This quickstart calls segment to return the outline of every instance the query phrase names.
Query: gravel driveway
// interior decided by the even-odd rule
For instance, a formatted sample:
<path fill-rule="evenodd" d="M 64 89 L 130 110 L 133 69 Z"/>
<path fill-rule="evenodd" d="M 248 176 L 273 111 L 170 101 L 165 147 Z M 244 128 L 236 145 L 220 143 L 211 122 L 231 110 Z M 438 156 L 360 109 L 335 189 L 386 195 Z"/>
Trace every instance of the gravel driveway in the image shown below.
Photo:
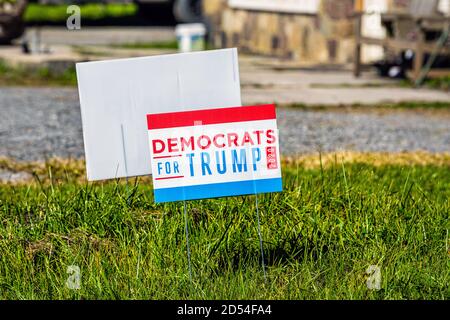
<path fill-rule="evenodd" d="M 278 122 L 281 138 L 281 148 L 283 154 L 311 153 L 320 150 L 325 151 L 351 150 L 360 151 L 408 151 L 423 150 L 433 152 L 450 152 L 450 110 L 434 111 L 402 110 L 387 111 L 373 110 L 346 111 L 342 110 L 312 110 L 278 109 Z M 80 114 L 77 90 L 70 88 L 0 88 L 0 156 L 6 156 L 21 160 L 40 160 L 51 156 L 80 158 L 84 155 Z"/>

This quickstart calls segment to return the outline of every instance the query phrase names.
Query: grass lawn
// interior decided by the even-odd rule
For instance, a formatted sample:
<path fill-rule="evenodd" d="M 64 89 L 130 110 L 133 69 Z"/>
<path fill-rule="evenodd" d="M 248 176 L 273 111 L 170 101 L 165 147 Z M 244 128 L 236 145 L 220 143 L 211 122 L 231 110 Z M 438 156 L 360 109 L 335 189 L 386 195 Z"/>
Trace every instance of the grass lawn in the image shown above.
<path fill-rule="evenodd" d="M 111 45 L 112 48 L 133 49 L 159 49 L 178 50 L 178 41 L 176 40 L 170 40 L 166 41 L 144 42 L 128 43 L 113 45 Z M 209 43 L 205 43 L 205 47 L 204 50 L 211 50 L 218 49 Z"/>
<path fill-rule="evenodd" d="M 285 104 L 285 107 L 300 109 L 305 110 L 328 111 L 334 111 L 339 110 L 343 111 L 347 110 L 355 110 L 353 111 L 369 109 L 386 110 L 396 110 L 394 109 L 403 110 L 410 110 L 433 109 L 431 110 L 448 109 L 450 106 L 450 102 L 443 102 L 421 101 L 404 101 L 402 102 L 389 102 L 374 104 L 353 104 L 337 105 L 311 105 L 299 103 Z"/>
<path fill-rule="evenodd" d="M 80 9 L 81 19 L 83 21 L 92 21 L 109 18 L 128 17 L 136 15 L 138 9 L 136 4 L 132 3 L 125 4 L 115 3 L 102 4 L 100 3 L 89 3 L 87 4 L 79 5 Z M 25 22 L 30 23 L 52 22 L 55 23 L 65 23 L 70 14 L 66 12 L 68 5 L 63 4 L 57 5 L 46 5 L 33 3 L 29 3 L 25 11 L 24 16 Z"/>
<path fill-rule="evenodd" d="M 178 44 L 177 40 L 173 40 L 171 41 L 167 41 L 147 42 L 127 43 L 115 45 L 111 45 L 111 47 L 115 48 L 132 49 L 170 49 L 177 50 L 178 48 Z"/>
<path fill-rule="evenodd" d="M 188 276 L 182 203 L 154 205 L 150 178 L 130 179 L 128 189 L 123 181 L 86 184 L 83 180 L 83 161 L 53 161 L 46 164 L 12 164 L 5 160 L 0 162 L 1 169 L 35 172 L 35 182 L 0 185 L 0 299 L 81 299 L 135 299 L 450 299 L 449 215 L 450 211 L 450 161 L 448 155 L 438 161 L 420 164 L 421 158 L 411 164 L 400 161 L 355 161 L 343 162 L 331 156 L 321 163 L 317 156 L 311 162 L 285 161 L 283 168 L 284 193 L 259 195 L 260 211 L 268 278 L 264 280 L 261 268 L 255 213 L 254 196 L 188 202 L 190 235 L 194 280 L 192 285 Z M 68 265 L 80 266 L 81 274 L 81 289 L 69 290 L 65 285 Z M 371 264 L 381 268 L 381 291 L 368 290 L 366 270 Z"/>
<path fill-rule="evenodd" d="M 12 66 L 0 59 L 0 86 L 77 86 L 77 80 L 75 66 L 69 68 L 60 73 L 52 72 L 49 68 L 44 66 L 38 67 Z"/>
<path fill-rule="evenodd" d="M 443 90 L 450 91 L 450 76 L 446 76 L 444 77 L 440 77 L 432 79 L 427 79 L 424 84 L 430 88 L 439 89 Z"/>

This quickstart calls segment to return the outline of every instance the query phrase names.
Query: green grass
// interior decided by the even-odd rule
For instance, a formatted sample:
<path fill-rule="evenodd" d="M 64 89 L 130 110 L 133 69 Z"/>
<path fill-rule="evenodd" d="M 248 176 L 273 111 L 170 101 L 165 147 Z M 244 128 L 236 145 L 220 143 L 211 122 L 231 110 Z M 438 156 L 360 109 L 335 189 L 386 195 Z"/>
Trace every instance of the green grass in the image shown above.
<path fill-rule="evenodd" d="M 148 42 L 126 43 L 124 44 L 113 45 L 111 46 L 115 48 L 134 49 L 169 49 L 178 50 L 178 42 L 175 40 L 171 41 Z"/>
<path fill-rule="evenodd" d="M 337 161 L 326 166 L 309 169 L 293 164 L 283 166 L 284 193 L 259 195 L 260 210 L 268 277 L 265 283 L 261 269 L 253 196 L 188 202 L 190 235 L 194 280 L 193 285 L 189 282 L 186 254 L 182 203 L 159 205 L 153 203 L 151 184 L 147 178 L 131 181 L 127 190 L 125 182 L 90 183 L 80 182 L 80 170 L 69 167 L 42 166 L 35 183 L 18 185 L 0 184 L 0 299 L 135 299 L 434 299 L 450 299 L 449 213 L 450 209 L 450 169 L 448 165 L 403 166 L 395 165 L 342 164 Z M 367 290 L 365 271 L 371 264 L 381 267 L 381 291 Z M 81 290 L 70 290 L 65 285 L 69 264 L 81 267 Z"/>
<path fill-rule="evenodd" d="M 177 40 L 173 40 L 171 41 L 141 42 L 131 43 L 127 43 L 115 45 L 111 45 L 111 47 L 115 48 L 134 49 L 161 49 L 174 50 L 178 50 L 178 44 Z M 218 49 L 213 46 L 213 45 L 209 43 L 205 43 L 205 50 L 211 50 Z"/>
<path fill-rule="evenodd" d="M 0 60 L 0 86 L 76 86 L 77 82 L 75 66 L 68 68 L 61 73 L 52 72 L 48 67 L 42 66 L 38 67 L 12 66 Z"/>
<path fill-rule="evenodd" d="M 312 105 L 300 103 L 283 104 L 284 107 L 294 108 L 306 110 L 315 110 L 319 111 L 330 110 L 348 109 L 359 110 L 365 110 L 372 109 L 376 110 L 409 109 L 414 109 L 418 110 L 425 109 L 437 110 L 442 109 L 450 109 L 450 102 L 440 102 L 418 101 L 405 101 L 403 102 L 387 102 L 375 104 L 362 104 L 358 103 L 354 104 L 332 105 Z"/>
<path fill-rule="evenodd" d="M 430 78 L 425 79 L 425 80 L 422 86 L 426 88 L 439 90 L 448 91 L 450 90 L 450 76 L 444 76 L 440 77 Z M 403 87 L 407 87 L 410 88 L 415 86 L 413 81 L 412 81 L 408 79 L 404 79 L 404 80 L 399 81 L 399 85 Z"/>
<path fill-rule="evenodd" d="M 425 82 L 425 86 L 426 86 L 433 89 L 438 89 L 446 91 L 450 91 L 450 76 L 446 76 L 444 77 L 440 77 L 431 79 L 427 79 Z"/>
<path fill-rule="evenodd" d="M 80 5 L 81 18 L 81 22 L 86 21 L 90 21 L 111 18 L 134 16 L 137 12 L 138 9 L 136 4 L 132 3 L 125 4 L 111 3 L 107 4 L 93 3 Z M 28 23 L 50 22 L 57 23 L 64 23 L 70 15 L 66 12 L 67 8 L 67 5 L 46 5 L 31 3 L 27 7 L 24 16 L 24 20 Z"/>

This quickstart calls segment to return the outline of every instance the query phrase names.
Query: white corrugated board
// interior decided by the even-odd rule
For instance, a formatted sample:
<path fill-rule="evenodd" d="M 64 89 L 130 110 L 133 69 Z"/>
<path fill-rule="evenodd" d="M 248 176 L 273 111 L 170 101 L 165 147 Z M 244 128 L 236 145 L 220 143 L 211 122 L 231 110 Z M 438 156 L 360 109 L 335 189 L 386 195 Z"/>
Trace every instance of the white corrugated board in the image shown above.
<path fill-rule="evenodd" d="M 237 106 L 241 106 L 240 86 L 237 49 L 232 49 L 208 51 L 136 58 L 79 63 L 76 64 L 83 129 L 87 175 L 89 181 L 145 175 L 151 174 L 150 157 L 148 143 L 146 114 Z"/>

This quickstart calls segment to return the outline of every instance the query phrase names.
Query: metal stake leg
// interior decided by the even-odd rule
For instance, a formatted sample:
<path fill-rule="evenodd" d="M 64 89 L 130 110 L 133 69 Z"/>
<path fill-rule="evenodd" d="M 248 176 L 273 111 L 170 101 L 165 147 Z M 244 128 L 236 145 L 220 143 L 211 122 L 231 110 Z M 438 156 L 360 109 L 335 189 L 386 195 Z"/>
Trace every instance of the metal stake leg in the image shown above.
<path fill-rule="evenodd" d="M 192 275 L 191 262 L 191 258 L 189 242 L 188 222 L 187 218 L 186 201 L 183 201 L 184 207 L 185 228 L 186 237 L 187 251 L 188 260 L 189 274 L 191 282 L 192 282 Z"/>
<path fill-rule="evenodd" d="M 128 201 L 129 194 L 128 185 L 128 177 L 127 160 L 125 144 L 124 131 L 123 124 L 121 124 L 121 125 L 122 145 L 124 161 L 125 172 L 126 176 L 126 188 L 127 204 L 129 204 Z"/>
<path fill-rule="evenodd" d="M 262 267 L 264 275 L 265 280 L 267 280 L 267 276 L 266 275 L 264 259 L 263 244 L 261 232 L 260 219 L 259 215 L 258 196 L 259 195 L 255 194 L 256 208 L 257 222 L 259 239 L 260 245 L 261 255 L 261 259 Z"/>

